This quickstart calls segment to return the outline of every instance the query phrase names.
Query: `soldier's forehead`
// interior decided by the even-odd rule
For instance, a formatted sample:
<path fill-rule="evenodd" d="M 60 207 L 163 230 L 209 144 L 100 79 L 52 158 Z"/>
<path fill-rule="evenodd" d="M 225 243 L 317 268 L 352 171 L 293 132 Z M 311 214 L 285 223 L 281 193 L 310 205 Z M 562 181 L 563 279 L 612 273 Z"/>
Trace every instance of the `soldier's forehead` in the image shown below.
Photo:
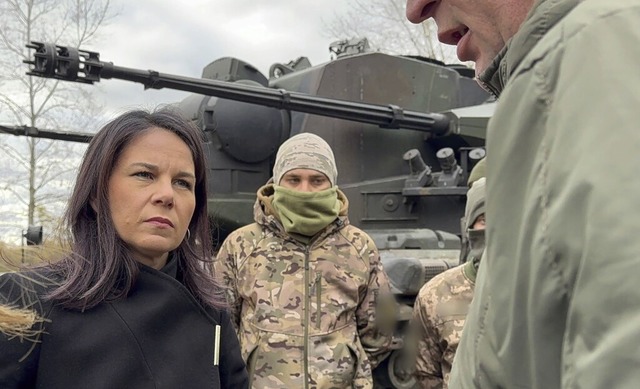
<path fill-rule="evenodd" d="M 296 168 L 298 169 L 293 169 L 288 171 L 283 175 L 286 176 L 300 176 L 302 175 L 314 177 L 328 177 L 323 173 L 317 170 L 309 168 Z"/>

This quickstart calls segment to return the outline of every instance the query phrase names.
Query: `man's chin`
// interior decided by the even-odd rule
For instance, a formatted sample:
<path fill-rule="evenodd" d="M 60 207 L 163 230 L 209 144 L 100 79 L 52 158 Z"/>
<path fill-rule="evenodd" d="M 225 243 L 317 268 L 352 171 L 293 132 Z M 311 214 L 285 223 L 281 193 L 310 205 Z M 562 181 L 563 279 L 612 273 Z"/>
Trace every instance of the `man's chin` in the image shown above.
<path fill-rule="evenodd" d="M 477 79 L 486 69 L 487 69 L 488 65 L 486 62 L 481 59 L 479 59 L 479 60 L 475 62 L 475 75 Z"/>

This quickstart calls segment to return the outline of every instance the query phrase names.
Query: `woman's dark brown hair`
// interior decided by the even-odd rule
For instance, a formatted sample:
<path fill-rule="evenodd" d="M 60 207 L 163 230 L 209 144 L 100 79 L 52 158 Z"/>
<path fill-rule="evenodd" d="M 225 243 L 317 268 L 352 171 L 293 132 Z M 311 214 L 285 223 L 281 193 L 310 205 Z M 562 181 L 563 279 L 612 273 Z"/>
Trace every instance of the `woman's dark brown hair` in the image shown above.
<path fill-rule="evenodd" d="M 69 309 L 85 310 L 107 300 L 119 299 L 127 295 L 134 284 L 139 271 L 138 264 L 130 254 L 125 243 L 117 234 L 110 213 L 108 194 L 109 179 L 119 157 L 127 145 L 151 128 L 158 127 L 172 132 L 182 139 L 191 151 L 195 168 L 196 183 L 194 188 L 196 203 L 193 216 L 189 225 L 190 232 L 175 251 L 184 284 L 202 303 L 215 307 L 221 307 L 225 305 L 221 289 L 212 276 L 212 251 L 207 209 L 207 168 L 203 146 L 204 138 L 201 131 L 172 108 L 164 108 L 151 112 L 136 110 L 124 113 L 107 124 L 92 139 L 84 156 L 64 218 L 65 227 L 72 252 L 61 261 L 49 265 L 61 282 L 47 297 Z"/>

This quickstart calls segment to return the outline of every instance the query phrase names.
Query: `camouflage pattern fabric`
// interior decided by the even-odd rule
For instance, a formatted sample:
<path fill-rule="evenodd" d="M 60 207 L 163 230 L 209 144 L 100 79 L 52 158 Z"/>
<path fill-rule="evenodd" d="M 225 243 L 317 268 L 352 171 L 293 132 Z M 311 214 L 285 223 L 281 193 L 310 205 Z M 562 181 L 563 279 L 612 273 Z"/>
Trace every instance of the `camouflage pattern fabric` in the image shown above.
<path fill-rule="evenodd" d="M 388 280 L 382 268 L 377 249 L 368 235 L 356 227 L 349 225 L 346 215 L 348 202 L 342 193 L 337 192 L 344 205 L 340 217 L 312 239 L 308 245 L 287 235 L 278 220 L 270 212 L 269 197 L 273 191 L 272 184 L 261 188 L 254 210 L 257 222 L 234 231 L 224 242 L 214 264 L 216 273 L 225 283 L 240 341 L 242 354 L 246 361 L 253 388 L 372 388 L 372 368 L 391 351 L 391 334 L 385 333 L 379 328 L 387 328 L 376 315 L 377 302 L 390 294 Z"/>
<path fill-rule="evenodd" d="M 416 299 L 413 311 L 412 326 L 417 342 L 415 375 L 422 389 L 447 388 L 452 365 L 465 321 L 466 315 L 473 296 L 475 277 L 469 274 L 473 264 L 469 262 L 463 265 L 450 269 L 434 277 L 422 287 Z"/>
<path fill-rule="evenodd" d="M 290 138 L 281 145 L 276 156 L 273 171 L 273 179 L 275 184 L 279 184 L 283 175 L 290 170 L 303 168 L 316 170 L 326 175 L 330 182 L 332 187 L 336 185 L 337 175 L 337 169 L 333 152 L 327 142 L 317 135 L 310 133 L 301 133 Z"/>

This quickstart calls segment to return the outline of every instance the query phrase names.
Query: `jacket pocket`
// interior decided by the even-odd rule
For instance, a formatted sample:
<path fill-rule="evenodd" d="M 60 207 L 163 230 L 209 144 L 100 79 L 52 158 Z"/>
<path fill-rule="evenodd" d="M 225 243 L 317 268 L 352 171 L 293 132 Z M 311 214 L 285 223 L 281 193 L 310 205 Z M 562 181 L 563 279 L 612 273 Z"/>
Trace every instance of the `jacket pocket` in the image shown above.
<path fill-rule="evenodd" d="M 354 362 L 353 367 L 353 373 L 351 378 L 351 382 L 354 382 L 359 374 L 358 375 L 360 366 L 363 363 L 360 350 L 358 350 L 355 344 L 347 344 L 347 346 L 352 356 Z"/>
<path fill-rule="evenodd" d="M 249 387 L 252 387 L 253 379 L 256 368 L 257 359 L 258 359 L 260 351 L 258 346 L 254 345 L 249 352 L 246 361 L 246 367 L 248 372 L 249 378 Z"/>
<path fill-rule="evenodd" d="M 302 388 L 305 376 L 304 371 L 304 356 L 303 352 L 304 338 L 290 335 L 270 332 L 261 332 L 255 336 L 256 342 L 254 346 L 248 347 L 247 360 L 247 369 L 251 377 L 251 387 L 258 388 Z"/>
<path fill-rule="evenodd" d="M 312 336 L 309 343 L 309 372 L 311 379 L 321 387 L 351 388 L 356 381 L 361 377 L 370 382 L 371 372 L 367 358 L 357 336 L 355 325 L 349 325 L 327 334 Z M 363 370 L 368 370 L 368 376 Z"/>

